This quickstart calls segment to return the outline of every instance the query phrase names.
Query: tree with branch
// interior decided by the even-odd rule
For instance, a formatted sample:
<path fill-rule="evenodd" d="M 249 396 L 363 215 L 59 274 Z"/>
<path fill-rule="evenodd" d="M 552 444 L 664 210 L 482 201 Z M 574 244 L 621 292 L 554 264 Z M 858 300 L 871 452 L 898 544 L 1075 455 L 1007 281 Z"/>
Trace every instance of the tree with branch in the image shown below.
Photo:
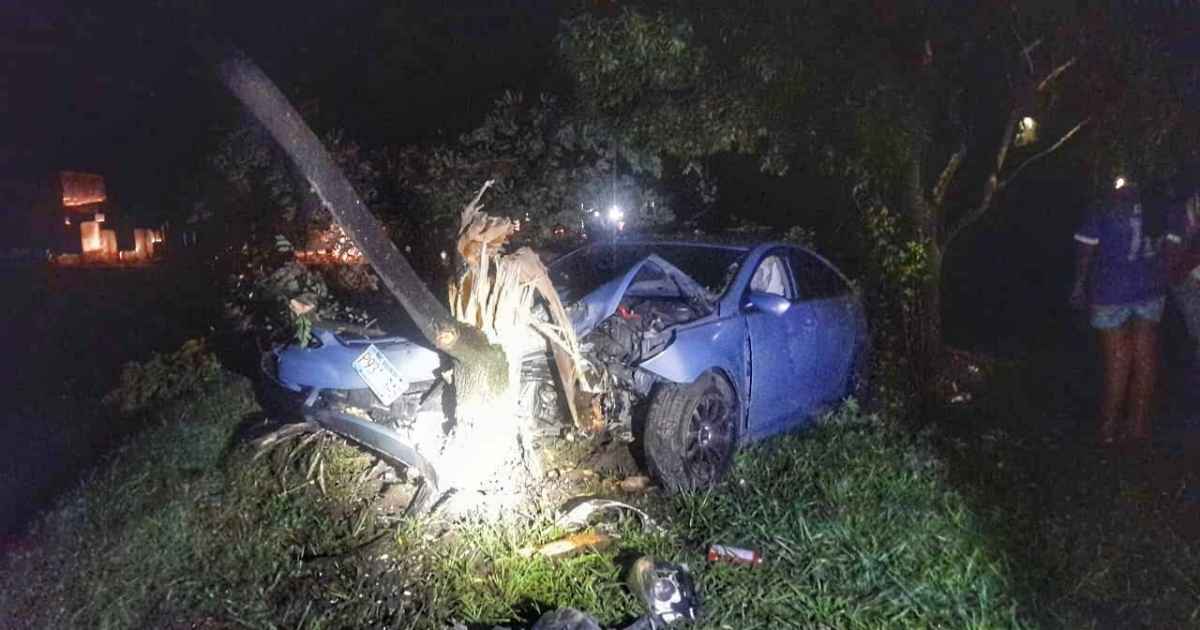
<path fill-rule="evenodd" d="M 492 182 L 487 182 L 462 211 L 457 249 L 464 265 L 451 286 L 449 310 L 421 281 L 316 136 L 272 81 L 241 51 L 226 49 L 210 53 L 222 82 L 270 133 L 333 217 L 344 230 L 433 347 L 445 354 L 453 364 L 449 377 L 454 393 L 453 427 L 416 446 L 425 458 L 435 461 L 442 487 L 470 491 L 487 489 L 515 495 L 521 483 L 540 476 L 540 459 L 517 423 L 516 389 L 522 356 L 532 347 L 550 343 L 569 392 L 586 382 L 573 330 L 539 259 L 528 249 L 505 255 L 502 248 L 515 229 L 511 220 L 491 217 L 482 212 L 482 199 Z M 533 321 L 534 305 L 539 299 L 548 305 L 549 322 Z"/>
<path fill-rule="evenodd" d="M 589 11 L 566 21 L 559 37 L 560 54 L 588 116 L 613 128 L 623 151 L 641 162 L 671 158 L 705 169 L 713 156 L 740 152 L 757 158 L 764 173 L 837 181 L 846 203 L 896 211 L 903 220 L 895 234 L 907 242 L 900 248 L 923 266 L 907 317 L 908 353 L 927 374 L 943 352 L 942 303 L 947 255 L 1003 203 L 1004 195 L 1030 173 L 1050 165 L 1063 150 L 1085 143 L 1090 153 L 1116 153 L 1095 142 L 1118 131 L 1126 146 L 1158 147 L 1165 125 L 1113 124 L 1140 92 L 1161 106 L 1162 77 L 1135 76 L 1156 63 L 1113 63 L 1111 50 L 1153 51 L 1123 24 L 1138 21 L 1120 12 L 1087 11 L 1067 2 L 1014 2 L 980 6 L 915 4 L 906 7 L 854 0 L 821 9 L 810 6 L 715 7 L 692 0 L 628 3 L 619 12 Z M 1149 114 L 1147 120 L 1170 121 L 1171 115 Z"/>
<path fill-rule="evenodd" d="M 926 361 L 937 361 L 943 348 L 942 303 L 945 257 L 964 235 L 997 206 L 998 199 L 1026 169 L 1061 149 L 1091 123 L 1091 116 L 1081 111 L 1054 111 L 1053 103 L 1070 70 L 1078 64 L 1077 31 L 1058 29 L 1057 41 L 1049 42 L 1050 34 L 1029 41 L 1020 32 L 1027 27 L 1049 32 L 1061 23 L 1051 19 L 1024 20 L 1016 10 L 1007 7 L 980 24 L 983 29 L 965 33 L 969 40 L 937 41 L 935 26 L 927 36 L 926 47 L 932 57 L 919 75 L 931 91 L 917 110 L 928 133 L 912 135 L 917 144 L 910 150 L 899 186 L 899 201 L 909 219 L 916 240 L 925 247 L 926 277 L 919 298 L 919 343 Z M 974 72 L 971 80 L 979 82 L 988 69 L 999 79 L 994 86 L 966 85 L 960 78 L 966 68 Z M 1052 142 L 1034 141 L 1037 128 L 1062 130 Z M 938 60 L 935 50 L 954 49 L 945 61 Z M 934 167 L 937 154 L 945 155 L 941 168 Z M 937 120 L 953 120 L 951 125 L 938 124 Z"/>

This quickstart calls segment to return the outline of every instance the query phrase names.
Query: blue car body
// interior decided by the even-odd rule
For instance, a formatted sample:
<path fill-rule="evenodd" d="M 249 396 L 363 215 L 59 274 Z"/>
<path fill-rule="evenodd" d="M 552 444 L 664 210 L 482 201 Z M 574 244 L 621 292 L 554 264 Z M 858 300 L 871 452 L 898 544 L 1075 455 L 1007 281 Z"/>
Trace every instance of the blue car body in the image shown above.
<path fill-rule="evenodd" d="M 648 397 L 656 383 L 691 383 L 705 375 L 715 374 L 728 381 L 740 399 L 741 421 L 738 442 L 752 441 L 798 427 L 850 394 L 866 368 L 869 344 L 866 317 L 858 294 L 840 272 L 812 250 L 781 242 L 742 246 L 678 242 L 620 241 L 588 245 L 556 259 L 548 268 L 585 350 L 611 317 L 639 323 L 652 316 L 659 324 L 636 332 L 639 346 L 621 354 L 627 387 L 637 397 Z M 317 326 L 318 347 L 286 347 L 275 351 L 277 379 L 285 388 L 313 397 L 323 390 L 368 391 L 350 363 L 371 343 L 383 351 L 410 384 L 410 396 L 417 397 L 430 388 L 444 362 L 435 351 L 405 338 L 350 338 Z M 667 307 L 641 319 L 629 309 L 648 303 Z M 614 361 L 610 355 L 595 361 Z"/>

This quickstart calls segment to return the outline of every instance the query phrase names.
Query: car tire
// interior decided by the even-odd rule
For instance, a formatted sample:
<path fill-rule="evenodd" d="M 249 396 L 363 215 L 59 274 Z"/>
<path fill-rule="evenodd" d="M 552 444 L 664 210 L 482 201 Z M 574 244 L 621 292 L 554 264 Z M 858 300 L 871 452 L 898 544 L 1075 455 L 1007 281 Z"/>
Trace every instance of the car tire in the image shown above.
<path fill-rule="evenodd" d="M 740 403 L 732 386 L 722 376 L 709 372 L 690 384 L 662 384 L 656 390 L 647 413 L 644 431 L 644 456 L 651 475 L 664 487 L 673 491 L 691 490 L 709 487 L 718 484 L 731 468 L 738 441 L 741 415 Z"/>

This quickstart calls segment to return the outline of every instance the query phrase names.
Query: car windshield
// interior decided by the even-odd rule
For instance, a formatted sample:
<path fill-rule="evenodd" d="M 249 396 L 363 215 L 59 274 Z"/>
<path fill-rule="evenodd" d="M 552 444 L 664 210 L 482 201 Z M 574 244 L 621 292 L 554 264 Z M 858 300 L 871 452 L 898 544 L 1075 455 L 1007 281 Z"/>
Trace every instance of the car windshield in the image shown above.
<path fill-rule="evenodd" d="M 738 247 L 702 245 L 645 243 L 613 243 L 594 245 L 572 252 L 553 262 L 549 267 L 551 280 L 565 302 L 575 301 L 615 278 L 649 255 L 655 254 L 677 267 L 706 289 L 713 296 L 721 295 L 741 264 L 747 250 Z"/>

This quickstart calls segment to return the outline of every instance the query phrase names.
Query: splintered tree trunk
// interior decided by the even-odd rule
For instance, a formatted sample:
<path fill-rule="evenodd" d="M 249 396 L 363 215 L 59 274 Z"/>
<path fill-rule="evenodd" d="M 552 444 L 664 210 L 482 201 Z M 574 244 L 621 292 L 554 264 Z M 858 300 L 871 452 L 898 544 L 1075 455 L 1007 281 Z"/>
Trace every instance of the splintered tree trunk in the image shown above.
<path fill-rule="evenodd" d="M 414 445 L 437 466 L 443 487 L 472 488 L 488 478 L 512 478 L 512 471 L 502 467 L 519 450 L 514 419 L 516 415 L 513 372 L 501 347 L 490 343 L 482 331 L 456 320 L 420 279 L 326 151 L 325 147 L 270 79 L 250 59 L 236 49 L 215 47 L 202 50 L 215 64 L 221 81 L 269 132 L 294 163 L 329 211 L 350 237 L 429 342 L 454 360 L 455 427 L 436 444 Z"/>

